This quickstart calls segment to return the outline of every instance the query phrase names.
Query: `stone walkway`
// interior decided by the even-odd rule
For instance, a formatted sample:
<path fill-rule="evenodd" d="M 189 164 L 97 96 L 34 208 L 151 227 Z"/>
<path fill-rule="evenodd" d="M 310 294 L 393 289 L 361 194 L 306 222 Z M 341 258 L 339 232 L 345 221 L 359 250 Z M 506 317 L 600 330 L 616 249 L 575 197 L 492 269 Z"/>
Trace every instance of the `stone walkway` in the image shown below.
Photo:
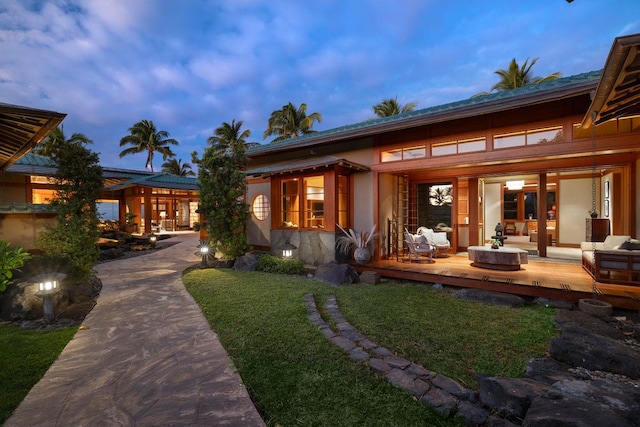
<path fill-rule="evenodd" d="M 324 336 L 347 353 L 357 362 L 366 363 L 374 371 L 384 375 L 386 380 L 424 402 L 442 414 L 447 415 L 457 415 L 463 417 L 469 425 L 483 425 L 489 417 L 489 413 L 479 406 L 477 393 L 464 387 L 455 381 L 445 376 L 429 371 L 422 366 L 401 357 L 394 356 L 390 350 L 378 345 L 363 335 L 343 317 L 339 309 L 335 296 L 328 296 L 326 310 L 336 325 L 335 331 L 326 323 L 318 311 L 314 295 L 306 294 L 305 301 L 309 320 L 320 329 Z"/>
<path fill-rule="evenodd" d="M 236 426 L 265 426 L 225 351 L 195 302 L 185 289 L 180 279 L 182 270 L 199 262 L 200 258 L 194 254 L 198 244 L 198 234 L 172 236 L 173 246 L 146 255 L 96 265 L 103 287 L 96 306 L 85 319 L 80 329 L 45 375 L 34 387 L 6 423 L 5 427 L 28 426 Z"/>

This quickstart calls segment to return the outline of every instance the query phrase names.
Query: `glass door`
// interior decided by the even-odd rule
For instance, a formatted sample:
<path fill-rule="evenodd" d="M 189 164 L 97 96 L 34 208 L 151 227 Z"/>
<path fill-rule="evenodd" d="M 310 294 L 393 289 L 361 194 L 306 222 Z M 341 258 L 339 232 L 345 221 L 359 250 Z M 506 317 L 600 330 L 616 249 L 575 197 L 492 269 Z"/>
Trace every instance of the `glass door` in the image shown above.
<path fill-rule="evenodd" d="M 454 233 L 455 225 L 453 220 L 454 216 L 454 184 L 451 182 L 441 182 L 437 183 L 425 183 L 417 185 L 417 227 L 424 226 L 434 230 L 446 232 L 452 248 L 456 248 L 456 233 Z"/>

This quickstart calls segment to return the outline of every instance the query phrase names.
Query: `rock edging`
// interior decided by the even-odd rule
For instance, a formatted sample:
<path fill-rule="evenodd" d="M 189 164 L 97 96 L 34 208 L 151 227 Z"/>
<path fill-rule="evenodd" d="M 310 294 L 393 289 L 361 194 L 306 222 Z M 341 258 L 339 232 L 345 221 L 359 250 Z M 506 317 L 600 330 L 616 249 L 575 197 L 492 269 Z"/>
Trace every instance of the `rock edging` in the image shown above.
<path fill-rule="evenodd" d="M 622 329 L 612 326 L 615 322 L 595 318 L 580 311 L 561 309 L 555 318 L 562 335 L 551 340 L 548 356 L 529 360 L 524 378 L 505 378 L 483 375 L 478 375 L 479 387 L 478 392 L 467 389 L 451 379 L 398 356 L 368 339 L 346 320 L 339 310 L 335 295 L 328 298 L 326 309 L 335 325 L 335 331 L 326 323 L 318 311 L 314 294 L 305 295 L 308 318 L 330 340 L 357 362 L 367 364 L 371 370 L 384 376 L 386 380 L 427 404 L 443 415 L 463 417 L 467 425 L 496 427 L 501 426 L 554 427 L 560 425 L 613 425 L 621 427 L 640 427 L 640 344 L 630 336 L 640 334 L 640 325 L 625 325 Z"/>
<path fill-rule="evenodd" d="M 427 370 L 422 366 L 401 357 L 396 356 L 388 349 L 378 345 L 363 335 L 345 319 L 339 309 L 335 296 L 329 296 L 326 307 L 328 313 L 337 326 L 335 331 L 326 323 L 318 311 L 314 295 L 310 293 L 305 295 L 305 303 L 308 313 L 308 319 L 319 328 L 325 337 L 331 341 L 351 357 L 355 362 L 367 364 L 371 370 L 384 376 L 386 380 L 427 404 L 443 415 L 451 416 L 455 415 L 463 417 L 468 425 L 483 425 L 488 419 L 489 413 L 479 405 L 477 392 L 464 387 L 454 380 L 440 374 Z"/>

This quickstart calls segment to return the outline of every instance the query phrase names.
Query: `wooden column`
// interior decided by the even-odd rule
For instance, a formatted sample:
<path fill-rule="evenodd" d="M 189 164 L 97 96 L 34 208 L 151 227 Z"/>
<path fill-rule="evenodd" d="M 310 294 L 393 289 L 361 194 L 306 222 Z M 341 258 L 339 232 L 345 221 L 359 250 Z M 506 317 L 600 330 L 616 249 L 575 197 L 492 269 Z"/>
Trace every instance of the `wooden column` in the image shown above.
<path fill-rule="evenodd" d="M 538 234 L 538 251 L 540 257 L 547 257 L 547 209 L 547 176 L 545 172 L 538 175 L 538 195 L 537 212 Z M 558 231 L 556 226 L 556 233 Z"/>
<path fill-rule="evenodd" d="M 145 233 L 150 233 L 152 228 L 152 211 L 153 213 L 151 198 L 152 189 L 147 187 L 143 188 L 144 194 L 144 207 L 145 205 L 144 214 L 144 227 Z"/>
<path fill-rule="evenodd" d="M 469 178 L 468 182 L 469 188 L 468 187 L 469 221 L 469 246 L 476 246 L 480 245 L 480 224 L 479 201 L 479 182 L 478 178 Z"/>

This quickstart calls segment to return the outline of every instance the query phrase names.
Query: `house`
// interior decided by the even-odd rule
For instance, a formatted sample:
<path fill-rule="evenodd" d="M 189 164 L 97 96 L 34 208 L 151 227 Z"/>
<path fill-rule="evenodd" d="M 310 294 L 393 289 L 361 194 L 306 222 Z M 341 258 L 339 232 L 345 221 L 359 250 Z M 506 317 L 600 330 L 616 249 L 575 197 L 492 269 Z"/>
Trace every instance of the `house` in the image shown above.
<path fill-rule="evenodd" d="M 66 114 L 0 103 L 0 240 L 28 249 L 33 249 L 38 235 L 45 226 L 54 224 L 56 214 L 48 209 L 49 201 L 55 196 L 55 188 L 50 178 L 55 175 L 57 165 L 49 158 L 29 152 L 47 137 L 62 121 Z M 169 174 L 104 167 L 103 172 L 105 183 L 103 198 L 98 202 L 106 218 L 125 222 L 126 214 L 130 213 L 136 224 L 134 231 L 142 233 L 165 230 L 170 231 L 189 229 L 198 221 L 197 209 L 199 202 L 199 193 L 196 179 Z"/>
<path fill-rule="evenodd" d="M 334 249 L 339 232 L 337 225 L 368 231 L 375 223 L 382 234 L 373 247 L 374 259 L 391 259 L 403 251 L 403 231 L 425 226 L 447 232 L 453 253 L 490 240 L 498 223 L 512 227 L 511 232 L 531 236 L 543 258 L 549 246 L 578 247 L 586 237 L 587 228 L 593 225 L 587 213 L 595 207 L 606 224 L 606 233 L 638 236 L 640 132 L 640 34 L 615 39 L 604 69 L 512 90 L 467 99 L 386 118 L 380 118 L 251 148 L 249 154 L 247 199 L 252 209 L 247 238 L 255 248 L 267 249 L 276 255 L 287 242 L 297 247 L 296 257 L 313 266 L 340 258 Z"/>
<path fill-rule="evenodd" d="M 177 176 L 172 174 L 103 167 L 103 177 L 105 181 L 103 196 L 98 202 L 99 209 L 106 220 L 116 220 L 124 225 L 127 212 L 132 214 L 134 226 L 127 231 L 138 233 L 148 233 L 162 231 L 174 231 L 191 229 L 198 220 L 197 210 L 199 202 L 197 182 L 195 178 Z M 28 153 L 8 167 L 5 173 L 0 176 L 0 186 L 12 191 L 2 191 L 0 195 L 0 239 L 28 249 L 33 249 L 38 235 L 46 224 L 52 225 L 56 214 L 47 209 L 49 202 L 55 195 L 55 186 L 50 178 L 55 175 L 57 166 L 50 158 L 32 153 Z"/>

